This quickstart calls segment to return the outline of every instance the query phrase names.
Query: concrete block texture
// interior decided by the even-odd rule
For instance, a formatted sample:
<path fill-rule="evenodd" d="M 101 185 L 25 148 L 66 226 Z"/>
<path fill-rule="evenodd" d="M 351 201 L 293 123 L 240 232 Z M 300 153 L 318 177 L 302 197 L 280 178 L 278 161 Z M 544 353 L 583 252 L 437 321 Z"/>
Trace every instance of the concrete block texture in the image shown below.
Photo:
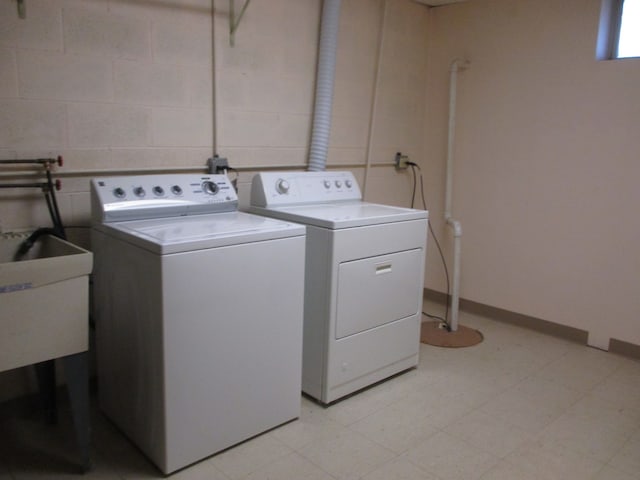
<path fill-rule="evenodd" d="M 150 145 L 150 135 L 151 113 L 149 108 L 123 105 L 110 105 L 86 103 L 69 104 L 69 146 L 75 148 L 109 146 L 135 146 L 144 147 Z"/>
<path fill-rule="evenodd" d="M 212 145 L 213 139 L 213 116 L 210 106 L 204 108 L 196 109 L 162 108 L 153 108 L 153 146 L 173 146 L 196 147 L 208 146 Z"/>
<path fill-rule="evenodd" d="M 15 53 L 12 49 L 0 48 L 0 98 L 17 97 L 17 74 Z"/>
<path fill-rule="evenodd" d="M 310 115 L 265 112 L 223 111 L 221 115 L 219 130 L 220 134 L 225 140 L 225 145 L 232 147 L 298 147 L 303 148 L 308 145 L 310 134 Z"/>
<path fill-rule="evenodd" d="M 149 33 L 151 26 L 150 21 L 143 18 L 129 17 L 93 10 L 74 8 L 69 8 L 63 10 L 64 39 L 65 51 L 71 53 L 81 53 L 131 59 L 150 59 L 150 48 Z"/>
<path fill-rule="evenodd" d="M 213 47 L 212 40 L 211 14 L 203 12 L 189 15 L 180 15 L 175 18 L 163 19 L 153 22 L 152 39 L 154 61 L 161 63 L 169 63 L 177 65 L 192 64 L 211 64 Z"/>
<path fill-rule="evenodd" d="M 0 101 L 0 145 L 9 149 L 31 149 L 35 148 L 56 149 L 64 147 L 66 139 L 66 110 L 64 104 L 49 102 L 36 102 L 16 100 Z"/>
<path fill-rule="evenodd" d="M 119 60 L 114 62 L 115 96 L 117 102 L 131 104 L 158 105 L 187 105 L 189 98 L 187 73 L 184 69 L 168 64 L 151 64 L 132 61 Z"/>
<path fill-rule="evenodd" d="M 113 98 L 112 72 L 111 63 L 108 59 L 99 57 L 67 55 L 56 53 L 26 50 L 18 50 L 17 57 L 17 64 L 20 94 L 25 97 L 55 100 L 90 101 L 109 101 Z"/>
<path fill-rule="evenodd" d="M 18 18 L 16 1 L 0 1 L 0 46 L 7 47 L 32 48 L 50 51 L 62 51 L 62 32 L 61 9 L 56 3 L 48 0 L 28 0 L 29 13 L 25 19 Z"/>

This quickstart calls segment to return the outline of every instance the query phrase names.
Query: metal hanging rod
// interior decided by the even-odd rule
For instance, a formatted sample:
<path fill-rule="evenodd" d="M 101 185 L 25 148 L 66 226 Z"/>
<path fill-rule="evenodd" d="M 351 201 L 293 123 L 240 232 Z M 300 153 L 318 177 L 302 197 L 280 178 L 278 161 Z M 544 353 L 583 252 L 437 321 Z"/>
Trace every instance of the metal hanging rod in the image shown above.
<path fill-rule="evenodd" d="M 50 186 L 48 182 L 32 182 L 30 183 L 0 183 L 0 189 L 15 188 L 40 188 L 44 190 L 49 190 Z M 51 186 L 57 190 L 61 190 L 61 184 L 60 180 L 56 180 Z"/>
<path fill-rule="evenodd" d="M 37 164 L 44 165 L 47 167 L 53 164 L 57 163 L 58 167 L 63 165 L 63 156 L 59 156 L 56 158 L 50 158 L 28 159 L 0 159 L 0 165 L 15 164 Z"/>

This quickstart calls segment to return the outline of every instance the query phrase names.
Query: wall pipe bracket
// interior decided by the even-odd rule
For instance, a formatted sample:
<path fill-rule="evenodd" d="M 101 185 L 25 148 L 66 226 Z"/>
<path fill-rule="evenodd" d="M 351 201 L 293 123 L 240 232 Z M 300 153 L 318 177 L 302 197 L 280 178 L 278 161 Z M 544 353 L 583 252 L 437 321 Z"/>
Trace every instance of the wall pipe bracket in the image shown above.
<path fill-rule="evenodd" d="M 235 0 L 229 0 L 229 18 L 230 40 L 230 46 L 234 47 L 235 43 L 235 33 L 246 10 L 251 0 L 246 0 L 241 9 L 237 17 L 236 18 L 235 11 Z"/>

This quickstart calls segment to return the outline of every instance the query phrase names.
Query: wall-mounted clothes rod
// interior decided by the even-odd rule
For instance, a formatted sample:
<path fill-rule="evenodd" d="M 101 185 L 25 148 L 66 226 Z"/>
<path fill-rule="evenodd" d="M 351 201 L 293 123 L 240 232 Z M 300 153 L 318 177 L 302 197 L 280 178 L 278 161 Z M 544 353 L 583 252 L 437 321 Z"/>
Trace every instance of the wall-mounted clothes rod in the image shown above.
<path fill-rule="evenodd" d="M 63 165 L 63 156 L 59 156 L 56 158 L 49 158 L 27 159 L 0 159 L 0 165 L 17 164 L 35 164 L 49 166 L 56 163 L 59 167 Z"/>
<path fill-rule="evenodd" d="M 40 188 L 44 190 L 49 190 L 50 186 L 48 182 L 30 182 L 28 183 L 0 183 L 0 189 L 15 188 Z M 61 184 L 60 180 L 57 180 L 50 185 L 57 190 L 61 190 Z"/>

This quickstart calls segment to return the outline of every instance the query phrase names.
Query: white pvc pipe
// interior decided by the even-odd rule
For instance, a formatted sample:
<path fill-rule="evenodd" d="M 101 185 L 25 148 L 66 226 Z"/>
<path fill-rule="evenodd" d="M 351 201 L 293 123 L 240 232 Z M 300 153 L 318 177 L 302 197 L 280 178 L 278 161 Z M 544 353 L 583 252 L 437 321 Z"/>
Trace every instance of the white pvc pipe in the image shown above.
<path fill-rule="evenodd" d="M 460 222 L 454 219 L 451 214 L 452 204 L 453 176 L 453 153 L 455 137 L 456 100 L 457 90 L 457 77 L 458 71 L 468 67 L 469 62 L 456 59 L 451 62 L 450 70 L 449 103 L 448 139 L 447 148 L 446 171 L 445 204 L 444 218 L 447 224 L 453 229 L 454 241 L 453 275 L 451 297 L 451 318 L 449 325 L 451 331 L 456 331 L 458 327 L 459 297 L 461 244 L 462 228 Z"/>
<path fill-rule="evenodd" d="M 319 45 L 314 112 L 308 171 L 321 171 L 325 169 L 330 135 L 335 70 L 341 0 L 324 0 L 323 4 Z"/>

